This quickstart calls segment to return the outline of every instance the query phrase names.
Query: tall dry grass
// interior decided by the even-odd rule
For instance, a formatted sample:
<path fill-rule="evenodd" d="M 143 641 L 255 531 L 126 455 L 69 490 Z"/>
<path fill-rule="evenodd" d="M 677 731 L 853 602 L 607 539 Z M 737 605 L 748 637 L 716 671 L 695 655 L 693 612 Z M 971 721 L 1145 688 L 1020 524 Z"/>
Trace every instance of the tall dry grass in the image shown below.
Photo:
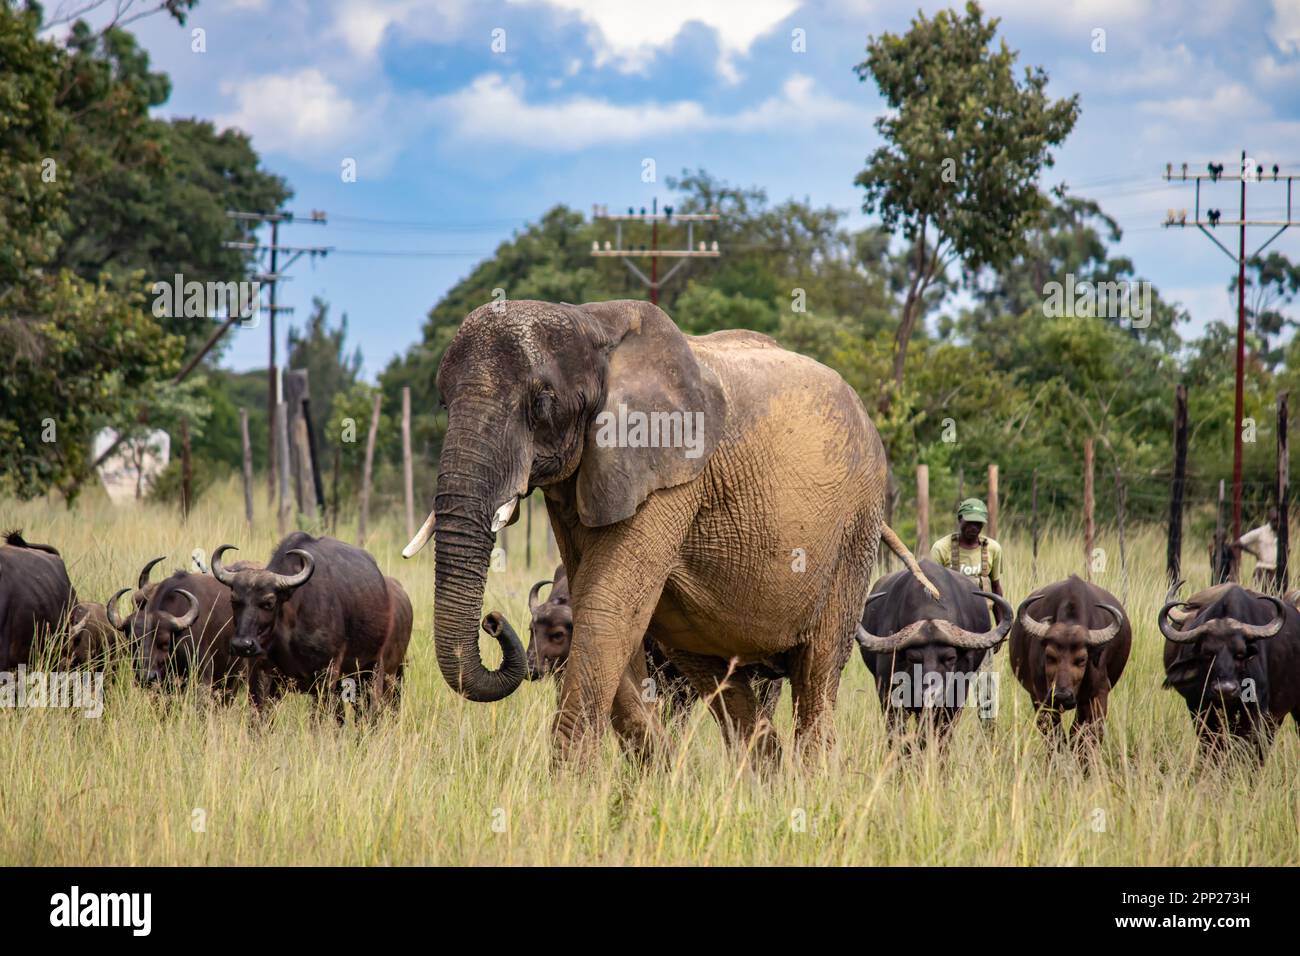
<path fill-rule="evenodd" d="M 1114 695 L 1103 754 L 1090 773 L 1040 740 L 1026 696 L 1011 676 L 1005 651 L 997 655 L 1001 712 L 989 730 L 966 714 L 947 750 L 905 755 L 887 745 L 871 679 L 855 652 L 844 674 L 836 717 L 838 745 L 817 768 L 785 767 L 767 778 L 748 773 L 724 747 L 717 729 L 701 707 L 678 730 L 670 768 L 642 774 L 625 764 L 609 734 L 598 763 L 583 775 L 551 775 L 548 730 L 556 693 L 550 684 L 527 684 L 506 702 L 482 706 L 460 700 L 439 677 L 432 654 L 432 555 L 402 562 L 403 529 L 393 513 L 376 520 L 368 545 L 384 572 L 401 578 L 415 604 L 416 626 L 401 713 L 367 729 L 318 721 L 304 697 L 289 698 L 266 727 L 253 727 L 245 702 L 223 707 L 196 693 L 160 700 L 135 688 L 124 670 L 110 675 L 101 719 L 55 710 L 0 711 L 0 864 L 1222 864 L 1249 865 L 1300 863 L 1300 741 L 1288 722 L 1262 771 L 1236 765 L 1199 771 L 1192 728 L 1181 699 L 1161 688 L 1160 639 L 1153 622 L 1163 595 L 1163 541 L 1157 528 L 1131 533 L 1128 584 L 1122 584 L 1115 541 L 1101 538 L 1110 560 L 1099 581 L 1123 596 L 1136 627 L 1132 659 Z M 244 527 L 240 492 L 233 483 L 209 492 L 184 526 L 173 511 L 153 506 L 116 510 L 94 496 L 70 510 L 55 502 L 0 503 L 0 523 L 61 547 L 81 594 L 99 599 L 132 582 L 144 559 L 166 552 L 180 566 L 194 549 L 235 542 L 245 555 L 265 559 L 278 538 L 263 508 L 251 536 Z M 1013 602 L 1036 585 L 1082 569 L 1078 539 L 1054 534 L 1043 543 L 1037 574 L 1031 581 L 1027 537 L 1005 529 L 1006 585 Z M 524 567 L 521 525 L 515 525 L 509 567 L 489 577 L 487 605 L 504 610 L 522 632 L 529 584 L 548 573 L 539 508 L 532 568 Z M 789 742 L 788 692 L 782 700 L 779 728 Z M 1202 557 L 1188 569 L 1194 584 L 1208 577 Z"/>

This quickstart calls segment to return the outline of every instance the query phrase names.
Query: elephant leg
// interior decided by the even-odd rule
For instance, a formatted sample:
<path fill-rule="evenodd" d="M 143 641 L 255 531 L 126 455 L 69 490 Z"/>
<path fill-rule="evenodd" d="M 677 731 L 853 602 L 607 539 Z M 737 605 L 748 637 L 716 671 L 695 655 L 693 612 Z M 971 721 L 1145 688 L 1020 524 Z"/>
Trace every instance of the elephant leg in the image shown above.
<path fill-rule="evenodd" d="M 851 650 L 851 635 L 858 612 L 845 615 L 838 600 L 831 600 L 819 620 L 806 634 L 804 642 L 787 654 L 787 667 L 791 686 L 796 743 L 805 760 L 828 750 L 834 743 L 834 714 L 841 675 Z"/>
<path fill-rule="evenodd" d="M 642 641 L 691 522 L 694 503 L 685 492 L 678 496 L 671 491 L 658 494 L 653 505 L 644 506 L 634 517 L 606 529 L 591 542 L 569 581 L 574 628 L 571 652 L 564 669 L 560 707 L 553 726 L 554 761 L 559 766 L 585 763 L 597 743 L 606 722 L 612 717 L 613 704 L 633 653 L 642 654 Z"/>
<path fill-rule="evenodd" d="M 638 648 L 632 655 L 615 694 L 611 712 L 611 721 L 625 753 L 638 765 L 647 765 L 662 759 L 666 754 L 656 697 L 646 692 L 648 672 L 645 656 Z"/>
<path fill-rule="evenodd" d="M 781 747 L 771 717 L 755 692 L 754 682 L 723 658 L 691 653 L 667 648 L 669 659 L 685 676 L 698 696 L 706 701 L 722 732 L 724 739 L 730 747 L 737 750 L 752 747 L 761 765 L 771 766 L 779 762 Z M 772 699 L 767 703 L 774 709 L 776 701 Z"/>

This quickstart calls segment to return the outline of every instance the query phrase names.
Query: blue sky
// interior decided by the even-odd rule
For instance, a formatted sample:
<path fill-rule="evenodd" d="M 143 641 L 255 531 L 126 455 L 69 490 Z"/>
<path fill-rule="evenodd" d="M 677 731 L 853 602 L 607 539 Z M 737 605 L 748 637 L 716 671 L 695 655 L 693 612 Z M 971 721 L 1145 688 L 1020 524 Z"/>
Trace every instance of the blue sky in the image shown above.
<path fill-rule="evenodd" d="M 853 178 L 878 141 L 872 125 L 882 106 L 875 89 L 852 74 L 869 35 L 905 30 L 918 4 L 855 0 L 714 0 L 315 0 L 200 0 L 185 29 L 157 16 L 133 25 L 155 65 L 172 76 L 173 95 L 160 114 L 203 117 L 248 130 L 267 167 L 287 177 L 295 192 L 293 211 L 326 210 L 331 224 L 283 229 L 283 243 L 332 245 L 340 251 L 315 265 L 300 261 L 281 295 L 303 321 L 313 294 L 347 315 L 370 377 L 416 340 L 428 307 L 512 232 L 560 201 L 589 213 L 593 202 L 620 208 L 669 198 L 664 178 L 697 166 L 735 184 L 763 186 L 774 201 L 793 196 L 851 211 L 854 224 L 866 222 Z M 1232 315 L 1227 289 L 1232 263 L 1199 233 L 1159 228 L 1167 209 L 1191 205 L 1191 189 L 1160 182 L 1165 162 L 1233 162 L 1244 146 L 1258 162 L 1300 173 L 1300 0 L 1192 1 L 1090 0 L 1069 4 L 1024 0 L 991 0 L 985 6 L 1023 63 L 1046 67 L 1054 95 L 1080 94 L 1083 115 L 1047 178 L 1100 201 L 1126 231 L 1121 247 L 1140 273 L 1189 310 L 1196 325 Z M 239 331 L 224 361 L 238 370 L 266 364 L 265 330 Z M 1262 185 L 1252 191 L 1251 216 L 1280 216 L 1286 190 Z M 1293 258 L 1300 256 L 1300 229 L 1274 244 Z M 1232 186 L 1219 186 L 1208 204 L 1231 207 Z M 659 183 L 641 182 L 645 158 L 655 159 Z M 356 160 L 357 182 L 343 182 L 341 170 L 345 159 Z M 1096 30 L 1105 30 L 1105 52 L 1094 52 Z M 805 52 L 792 50 L 795 30 L 803 31 Z M 195 29 L 202 29 L 205 52 L 193 51 Z"/>

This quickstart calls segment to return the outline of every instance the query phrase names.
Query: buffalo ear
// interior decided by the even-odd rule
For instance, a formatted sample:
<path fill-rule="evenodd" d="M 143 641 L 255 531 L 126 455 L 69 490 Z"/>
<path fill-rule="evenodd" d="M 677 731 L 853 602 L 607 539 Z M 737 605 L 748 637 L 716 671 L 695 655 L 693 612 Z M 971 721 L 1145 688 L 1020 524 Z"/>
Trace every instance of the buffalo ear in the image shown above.
<path fill-rule="evenodd" d="M 1193 657 L 1182 661 L 1176 661 L 1167 667 L 1163 687 L 1170 689 L 1176 689 L 1187 685 L 1195 680 L 1199 670 L 1197 662 Z"/>
<path fill-rule="evenodd" d="M 606 357 L 605 403 L 588 425 L 577 477 L 577 506 L 582 523 L 590 528 L 608 525 L 631 517 L 650 492 L 682 484 L 701 474 L 725 428 L 726 401 L 721 382 L 713 371 L 700 363 L 685 336 L 661 309 L 644 301 L 627 300 L 583 305 L 580 310 L 589 318 L 592 337 Z M 620 413 L 629 416 L 628 436 L 632 438 L 635 420 L 659 422 L 660 431 L 691 439 L 677 447 L 617 447 Z"/>

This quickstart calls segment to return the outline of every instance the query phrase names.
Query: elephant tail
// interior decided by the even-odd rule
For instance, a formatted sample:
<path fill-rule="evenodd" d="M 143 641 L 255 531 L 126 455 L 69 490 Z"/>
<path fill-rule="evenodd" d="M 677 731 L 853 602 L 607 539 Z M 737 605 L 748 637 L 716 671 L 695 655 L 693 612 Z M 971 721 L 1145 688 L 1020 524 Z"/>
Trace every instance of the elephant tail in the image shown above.
<path fill-rule="evenodd" d="M 921 569 L 915 557 L 893 530 L 887 525 L 881 524 L 881 537 L 890 549 L 905 565 L 910 572 L 916 579 L 935 600 L 940 600 L 940 592 Z"/>

